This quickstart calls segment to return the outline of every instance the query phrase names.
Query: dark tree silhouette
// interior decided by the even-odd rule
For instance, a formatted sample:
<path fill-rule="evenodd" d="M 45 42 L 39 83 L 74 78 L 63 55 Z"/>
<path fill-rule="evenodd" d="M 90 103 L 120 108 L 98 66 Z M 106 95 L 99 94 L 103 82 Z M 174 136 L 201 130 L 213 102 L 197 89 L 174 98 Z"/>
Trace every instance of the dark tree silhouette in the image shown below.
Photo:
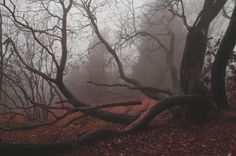
<path fill-rule="evenodd" d="M 184 11 L 182 7 L 182 15 L 176 14 L 183 18 L 183 22 L 188 31 L 181 67 L 180 74 L 181 84 L 182 90 L 185 95 L 173 96 L 167 91 L 156 88 L 148 87 L 143 86 L 140 82 L 135 79 L 129 77 L 124 70 L 123 64 L 116 48 L 109 41 L 104 38 L 99 29 L 96 17 L 96 7 L 92 7 L 92 0 L 83 0 L 79 3 L 72 0 L 69 0 L 69 2 L 59 1 L 59 4 L 62 8 L 62 17 L 54 16 L 60 20 L 61 27 L 59 29 L 61 36 L 59 37 L 61 49 L 61 57 L 59 61 L 46 45 L 37 37 L 36 33 L 43 33 L 48 34 L 47 30 L 43 31 L 36 30 L 27 23 L 18 19 L 15 13 L 14 4 L 11 0 L 12 9 L 8 7 L 6 1 L 0 4 L 9 12 L 12 19 L 18 26 L 22 27 L 30 32 L 38 43 L 52 58 L 57 69 L 55 77 L 52 77 L 34 68 L 27 63 L 21 55 L 15 41 L 10 37 L 5 41 L 10 44 L 14 52 L 27 70 L 40 76 L 46 80 L 56 85 L 67 100 L 72 104 L 75 109 L 71 111 L 80 111 L 96 117 L 100 119 L 116 123 L 128 125 L 127 127 L 122 130 L 118 131 L 107 129 L 98 129 L 87 133 L 75 139 L 75 141 L 51 144 L 35 145 L 22 145 L 0 144 L 0 150 L 19 150 L 19 147 L 26 150 L 34 150 L 40 148 L 59 148 L 66 147 L 70 144 L 82 144 L 109 136 L 127 133 L 135 132 L 144 128 L 152 119 L 163 111 L 172 107 L 181 106 L 185 106 L 186 110 L 185 118 L 194 123 L 204 122 L 209 112 L 214 111 L 214 108 L 206 95 L 201 81 L 201 77 L 205 54 L 207 47 L 209 25 L 218 14 L 223 7 L 227 0 L 204 0 L 204 6 L 192 26 L 188 26 Z M 161 93 L 168 94 L 170 97 L 160 101 L 144 114 L 138 117 L 98 110 L 111 104 L 94 108 L 83 102 L 72 93 L 64 83 L 64 73 L 66 68 L 68 53 L 68 28 L 67 26 L 68 14 L 74 5 L 89 20 L 88 24 L 109 53 L 114 59 L 117 65 L 121 79 L 130 84 L 131 84 L 130 88 L 135 88 L 140 90 L 143 94 L 157 98 L 157 96 L 152 93 Z M 217 56 L 213 70 L 213 76 L 217 77 L 219 73 L 223 73 L 225 77 L 225 66 L 229 59 L 228 57 L 232 51 L 235 45 L 235 15 L 235 10 L 220 47 L 217 55 L 222 56 L 226 46 L 228 49 L 226 57 L 221 57 Z M 214 90 L 217 88 L 222 87 L 223 81 L 221 76 L 220 79 L 213 79 L 212 83 L 214 87 L 213 91 L 215 95 L 220 95 Z M 151 35 L 144 32 L 135 32 L 135 34 L 129 38 L 139 35 Z M 176 1 L 176 3 L 181 3 L 183 7 L 183 1 Z M 219 82 L 220 87 L 213 84 Z M 221 109 L 225 107 L 217 107 Z M 171 5 L 175 3 L 170 3 Z"/>
<path fill-rule="evenodd" d="M 212 78 L 211 83 L 212 89 L 212 93 L 214 101 L 220 109 L 225 109 L 229 107 L 228 101 L 227 99 L 225 87 L 225 83 L 226 67 L 229 62 L 230 56 L 232 56 L 236 43 L 236 7 L 235 5 L 230 21 L 229 25 L 224 36 L 222 40 L 214 61 L 211 76 Z"/>

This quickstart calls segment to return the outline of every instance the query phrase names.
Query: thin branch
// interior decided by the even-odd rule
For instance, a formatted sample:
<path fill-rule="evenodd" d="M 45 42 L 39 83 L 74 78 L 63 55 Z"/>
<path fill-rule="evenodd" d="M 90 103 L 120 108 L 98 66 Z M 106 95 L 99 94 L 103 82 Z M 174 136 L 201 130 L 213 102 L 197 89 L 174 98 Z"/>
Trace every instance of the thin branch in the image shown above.
<path fill-rule="evenodd" d="M 90 81 L 87 82 L 87 83 L 98 86 L 109 87 L 123 87 L 127 88 L 131 90 L 141 90 L 150 92 L 154 93 L 158 93 L 169 94 L 167 95 L 171 96 L 174 94 L 171 91 L 159 89 L 158 88 L 142 86 L 138 87 L 134 87 L 127 84 L 106 84 L 98 83 Z"/>

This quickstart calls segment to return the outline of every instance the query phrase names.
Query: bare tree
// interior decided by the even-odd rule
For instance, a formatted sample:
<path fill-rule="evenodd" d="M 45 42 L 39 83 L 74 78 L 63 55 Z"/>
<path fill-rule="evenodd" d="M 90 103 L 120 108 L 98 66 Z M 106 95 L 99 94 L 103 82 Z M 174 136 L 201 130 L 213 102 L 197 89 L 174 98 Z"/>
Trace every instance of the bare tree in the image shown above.
<path fill-rule="evenodd" d="M 215 111 L 211 104 L 202 87 L 201 78 L 203 64 L 207 46 L 209 25 L 218 14 L 226 2 L 226 0 L 205 0 L 201 11 L 192 26 L 189 26 L 185 13 L 184 5 L 184 1 L 175 0 L 167 1 L 166 7 L 170 7 L 170 11 L 175 15 L 183 19 L 183 23 L 188 31 L 180 72 L 181 87 L 185 95 L 173 96 L 171 91 L 161 89 L 147 86 L 143 86 L 140 82 L 128 75 L 123 63 L 119 54 L 122 46 L 129 41 L 133 42 L 136 35 L 146 36 L 145 35 L 151 36 L 153 35 L 141 31 L 139 32 L 137 28 L 137 22 L 134 18 L 131 23 L 133 30 L 128 31 L 124 29 L 126 35 L 132 34 L 120 40 L 118 44 L 113 44 L 104 37 L 101 33 L 96 15 L 99 8 L 106 3 L 95 2 L 91 0 L 85 0 L 75 1 L 71 0 L 65 1 L 60 0 L 58 1 L 37 1 L 43 9 L 48 15 L 56 21 L 51 28 L 43 29 L 39 29 L 25 18 L 17 12 L 17 7 L 12 1 L 8 2 L 4 1 L 0 4 L 10 15 L 9 17 L 19 30 L 28 32 L 43 50 L 51 58 L 56 70 L 54 76 L 29 64 L 21 52 L 21 48 L 20 44 L 16 39 L 8 34 L 6 42 L 8 44 L 21 63 L 22 67 L 31 73 L 39 76 L 48 82 L 57 86 L 60 91 L 72 106 L 68 108 L 68 112 L 62 116 L 58 117 L 55 121 L 43 125 L 53 124 L 71 113 L 78 111 L 89 114 L 106 121 L 128 125 L 124 130 L 117 131 L 106 129 L 98 129 L 81 136 L 74 143 L 81 144 L 110 135 L 114 135 L 133 132 L 143 129 L 152 119 L 164 110 L 177 106 L 185 106 L 186 113 L 185 117 L 193 122 L 204 122 L 209 112 Z M 98 109 L 106 107 L 121 105 L 121 104 L 108 104 L 96 107 L 92 107 L 83 102 L 72 93 L 64 83 L 64 77 L 67 65 L 68 57 L 70 49 L 69 46 L 69 36 L 71 32 L 68 26 L 68 18 L 72 9 L 76 9 L 86 22 L 84 23 L 83 28 L 91 28 L 92 33 L 94 33 L 115 61 L 121 78 L 128 84 L 102 84 L 108 86 L 124 86 L 131 89 L 138 89 L 144 94 L 154 99 L 163 99 L 163 94 L 171 97 L 166 98 L 153 106 L 146 113 L 139 117 L 107 112 Z M 222 47 L 227 46 L 226 42 L 229 38 L 232 31 L 232 37 L 235 37 L 235 32 L 233 28 L 235 19 L 233 14 L 229 28 L 225 35 L 224 39 L 218 51 L 221 54 L 224 49 Z M 54 41 L 48 43 L 58 43 L 55 45 L 45 43 L 40 35 L 52 36 Z M 225 57 L 223 61 L 220 60 L 216 70 L 223 71 L 225 62 L 229 60 Z M 52 3 L 59 8 L 59 12 L 52 12 L 47 4 Z M 130 4 L 131 8 L 131 17 L 135 17 L 132 0 Z M 179 8 L 174 6 L 181 6 L 181 13 L 171 10 L 177 8 Z M 235 45 L 234 41 L 230 42 L 229 51 Z M 35 146 L 25 146 L 31 149 L 37 148 L 36 144 Z M 57 45 L 61 48 L 53 49 L 49 48 Z M 63 144 L 59 143 L 54 146 L 68 146 Z M 47 144 L 42 147 L 53 147 Z M 54 54 L 55 49 L 60 51 Z M 220 108 L 217 103 L 215 107 Z M 122 104 L 123 106 L 131 103 Z M 136 104 L 139 102 L 130 102 Z M 43 124 L 35 126 L 41 126 Z"/>
<path fill-rule="evenodd" d="M 202 10 L 199 14 L 194 23 L 191 27 L 187 26 L 188 32 L 188 33 L 184 52 L 181 67 L 181 83 L 183 91 L 185 94 L 192 93 L 197 93 L 202 92 L 200 79 L 206 50 L 208 38 L 208 32 L 209 26 L 211 22 L 217 15 L 220 11 L 226 2 L 227 1 L 214 1 L 216 2 L 206 0 L 204 3 L 203 9 Z M 182 17 L 185 22 L 183 23 L 186 23 L 186 17 L 184 14 L 183 2 L 181 0 L 181 5 L 183 9 L 183 15 Z"/>
<path fill-rule="evenodd" d="M 163 87 L 164 84 L 166 88 L 171 88 L 175 94 L 179 94 L 180 92 L 179 77 L 178 73 L 181 55 L 182 55 L 182 48 L 184 43 L 179 40 L 185 35 L 185 32 L 180 30 L 184 26 L 179 24 L 181 22 L 175 19 L 175 15 L 169 14 L 167 10 L 160 10 L 161 13 L 156 12 L 153 16 L 153 20 L 148 22 L 147 31 L 143 30 L 143 34 L 147 34 L 142 36 L 143 43 L 139 47 L 140 51 L 139 62 L 136 64 L 138 65 L 134 70 L 134 74 L 140 72 L 140 74 L 138 78 L 143 76 L 143 79 L 149 80 L 149 83 L 152 82 L 152 84 L 158 85 L 159 87 Z M 157 17 L 162 17 L 163 11 L 165 15 L 161 20 Z M 179 29 L 178 33 L 175 29 Z M 153 73 L 153 71 L 154 70 L 157 72 Z"/>
<path fill-rule="evenodd" d="M 186 26 L 189 31 L 187 37 L 183 58 L 182 57 L 181 73 L 182 89 L 185 94 L 199 94 L 198 96 L 192 95 L 185 97 L 173 97 L 169 99 L 163 101 L 163 105 L 153 107 L 153 110 L 150 110 L 145 116 L 141 117 L 137 120 L 131 124 L 130 128 L 138 126 L 139 128 L 143 127 L 140 125 L 146 125 L 145 118 L 149 118 L 149 120 L 157 114 L 164 109 L 175 106 L 180 105 L 184 105 L 187 101 L 189 102 L 193 100 L 199 99 L 198 103 L 204 103 L 204 106 L 193 106 L 192 104 L 190 107 L 192 118 L 198 119 L 202 120 L 205 116 L 205 113 L 211 110 L 210 105 L 204 94 L 200 80 L 201 80 L 201 73 L 203 65 L 208 37 L 207 33 L 209 26 L 211 22 L 216 16 L 220 11 L 224 5 L 226 1 L 210 1 L 206 0 L 202 10 L 194 23 L 193 27 L 188 27 L 186 18 L 184 15 L 184 9 L 182 10 L 183 14 L 182 17 Z M 124 71 L 122 63 L 118 55 L 116 50 L 102 35 L 99 30 L 94 13 L 91 6 L 91 1 L 82 1 L 82 6 L 90 21 L 92 29 L 97 35 L 100 40 L 104 45 L 107 49 L 109 53 L 113 56 L 117 64 L 121 78 L 127 82 L 139 87 L 142 85 L 139 82 L 127 76 Z M 183 99 L 182 104 L 178 103 Z M 184 3 L 181 3 L 182 8 Z M 199 107 L 199 109 L 195 108 Z M 203 97 L 199 96 L 202 95 Z"/>
<path fill-rule="evenodd" d="M 2 6 L 9 12 L 10 16 L 9 16 L 15 25 L 21 30 L 28 32 L 33 38 L 36 42 L 50 58 L 51 59 L 56 70 L 55 75 L 51 75 L 34 67 L 28 63 L 20 52 L 20 48 L 19 48 L 16 43 L 9 35 L 6 41 L 11 47 L 15 54 L 18 58 L 22 65 L 26 69 L 30 72 L 35 74 L 41 77 L 49 83 L 55 84 L 66 99 L 67 98 L 72 105 L 77 108 L 82 107 L 89 106 L 84 103 L 75 97 L 71 91 L 67 87 L 64 83 L 64 79 L 63 79 L 65 72 L 68 59 L 68 36 L 70 32 L 69 28 L 67 26 L 67 21 L 68 15 L 71 9 L 73 4 L 73 0 L 67 1 L 61 1 L 58 3 L 53 1 L 47 2 L 41 1 L 37 2 L 43 7 L 45 12 L 50 15 L 48 16 L 56 21 L 52 27 L 40 30 L 41 29 L 36 28 L 31 24 L 23 18 L 19 17 L 18 16 L 17 6 L 11 1 L 9 2 L 3 1 Z M 93 111 L 88 111 L 89 114 L 100 118 L 106 120 L 119 123 L 128 124 L 136 118 L 121 114 L 112 113 L 99 110 L 95 110 Z M 51 2 L 59 7 L 63 14 L 60 16 L 55 13 L 50 12 L 49 8 L 46 7 L 46 4 L 51 3 Z M 50 36 L 53 38 L 49 45 L 44 42 L 41 37 L 43 35 Z M 55 46 L 59 46 L 60 54 L 55 54 L 54 51 L 55 49 L 50 48 Z M 33 10 L 33 13 L 38 11 Z M 39 8 L 39 12 L 42 10 Z"/>

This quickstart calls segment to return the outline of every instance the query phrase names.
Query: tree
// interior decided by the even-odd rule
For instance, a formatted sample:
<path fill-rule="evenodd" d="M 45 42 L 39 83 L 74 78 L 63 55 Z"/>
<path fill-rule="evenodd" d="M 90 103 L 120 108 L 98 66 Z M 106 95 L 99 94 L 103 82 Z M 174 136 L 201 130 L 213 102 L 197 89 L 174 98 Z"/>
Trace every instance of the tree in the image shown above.
<path fill-rule="evenodd" d="M 0 48 L 0 73 L 3 73 L 3 62 L 4 64 L 3 60 L 3 56 L 2 41 L 2 15 L 0 11 L 0 45 L 1 43 Z M 1 91 L 3 86 L 3 74 L 1 74 L 0 77 L 0 103 L 2 100 L 2 95 Z"/>
<path fill-rule="evenodd" d="M 182 96 L 183 102 L 179 103 L 181 101 L 181 97 L 173 97 L 163 101 L 163 103 L 159 106 L 153 107 L 153 111 L 149 111 L 145 116 L 141 117 L 131 124 L 128 129 L 134 127 L 143 128 L 139 125 L 146 125 L 145 119 L 148 115 L 149 120 L 156 115 L 161 111 L 174 106 L 181 105 L 185 105 L 184 101 L 188 102 L 192 101 L 192 103 L 203 103 L 198 106 L 200 108 L 196 110 L 196 106 L 192 105 L 189 106 L 192 113 L 189 113 L 193 118 L 203 120 L 206 114 L 211 108 L 210 104 L 204 95 L 204 90 L 202 89 L 201 78 L 201 73 L 206 50 L 207 40 L 207 34 L 209 26 L 211 22 L 216 16 L 220 11 L 224 5 L 226 1 L 205 1 L 203 8 L 196 20 L 193 26 L 188 28 L 189 30 L 187 37 L 186 42 L 181 68 L 181 78 L 183 93 L 191 95 L 187 96 Z M 105 40 L 101 34 L 94 18 L 93 19 L 94 14 L 90 9 L 90 2 L 84 2 L 83 7 L 89 18 L 93 29 L 96 34 L 100 40 L 104 45 L 116 61 L 122 79 L 127 82 L 140 87 L 140 83 L 137 81 L 126 76 L 124 72 L 122 64 L 116 51 L 109 43 L 109 42 Z M 186 23 L 187 25 L 183 10 L 184 23 Z M 200 94 L 197 97 L 191 94 Z M 185 101 L 185 98 L 189 100 Z M 195 98 L 196 102 L 193 102 Z M 171 104 L 168 103 L 171 101 Z"/>
<path fill-rule="evenodd" d="M 89 43 L 89 47 L 87 51 L 87 56 L 85 60 L 81 66 L 78 64 L 79 65 L 74 65 L 76 69 L 72 69 L 68 78 L 66 81 L 70 90 L 76 91 L 77 93 L 76 95 L 80 96 L 82 100 L 87 102 L 94 103 L 103 103 L 108 101 L 112 99 L 111 95 L 114 90 L 114 95 L 115 93 L 115 89 L 111 90 L 113 88 L 103 87 L 98 87 L 92 84 L 95 83 L 107 83 L 117 81 L 119 80 L 115 80 L 117 74 L 115 74 L 115 70 L 113 66 L 113 62 L 108 55 L 108 54 L 105 47 L 100 43 L 96 37 Z M 78 75 L 79 79 L 75 79 Z"/>
<path fill-rule="evenodd" d="M 12 111 L 13 117 L 15 112 L 20 110 L 17 114 L 22 116 L 26 118 L 30 121 L 31 120 L 39 119 L 46 120 L 48 119 L 48 114 L 52 114 L 52 116 L 55 116 L 53 112 L 48 109 L 52 104 L 53 100 L 57 97 L 58 99 L 62 99 L 60 94 L 56 86 L 46 81 L 46 80 L 24 68 L 20 61 L 16 55 L 10 52 L 12 49 L 6 47 L 6 52 L 10 53 L 8 60 L 11 63 L 6 63 L 4 68 L 4 72 L 1 73 L 5 78 L 5 85 L 7 89 L 1 91 L 9 101 L 5 102 L 2 101 L 1 105 L 3 108 L 7 108 L 8 111 Z M 48 75 L 53 75 L 55 71 L 47 55 L 44 55 L 43 51 L 37 46 L 35 42 L 29 35 L 25 35 L 15 37 L 20 37 L 22 42 L 26 38 L 26 43 L 21 47 L 22 53 L 22 57 L 26 60 L 27 64 L 41 71 L 45 69 Z"/>
<path fill-rule="evenodd" d="M 209 26 L 212 21 L 218 14 L 226 2 L 226 0 L 220 1 L 214 1 L 216 2 L 206 0 L 204 3 L 203 9 L 202 9 L 194 23 L 194 25 L 188 28 L 188 33 L 186 41 L 185 48 L 182 60 L 181 67 L 181 71 L 180 75 L 181 79 L 181 85 L 184 93 L 187 94 L 195 93 L 200 94 L 202 93 L 203 89 L 200 81 L 201 77 L 201 73 L 203 66 L 204 59 L 207 46 L 208 34 Z"/>
<path fill-rule="evenodd" d="M 148 21 L 144 20 L 144 26 L 143 31 L 149 34 L 141 37 L 142 42 L 140 46 L 138 47 L 139 51 L 139 58 L 137 63 L 133 70 L 133 77 L 143 80 L 141 82 L 149 83 L 149 86 L 152 86 L 164 88 L 168 88 L 176 94 L 180 94 L 180 84 L 179 77 L 178 73 L 180 64 L 180 59 L 182 54 L 183 48 L 184 43 L 180 41 L 185 35 L 184 27 L 176 17 L 168 11 L 164 9 L 161 9 L 154 14 Z M 152 72 L 155 71 L 155 73 Z"/>
<path fill-rule="evenodd" d="M 212 92 L 214 100 L 214 101 L 219 107 L 219 109 L 225 109 L 229 107 L 229 105 L 227 99 L 225 87 L 225 83 L 226 67 L 229 62 L 230 56 L 232 56 L 234 48 L 236 44 L 236 32 L 235 28 L 236 24 L 236 5 L 232 14 L 230 22 L 226 32 L 222 40 L 219 48 L 217 53 L 215 57 L 215 60 L 213 64 L 213 67 L 211 75 L 212 79 L 211 84 L 212 88 Z"/>
<path fill-rule="evenodd" d="M 186 110 L 186 118 L 193 122 L 204 122 L 209 111 L 215 111 L 211 105 L 208 98 L 205 93 L 201 81 L 201 74 L 205 56 L 208 38 L 208 32 L 209 26 L 212 21 L 218 14 L 226 2 L 226 0 L 205 0 L 201 11 L 191 27 L 188 24 L 185 14 L 183 1 L 169 1 L 165 7 L 176 8 L 174 5 L 181 5 L 181 15 L 172 10 L 171 12 L 177 16 L 182 18 L 184 24 L 188 30 L 183 57 L 181 65 L 180 74 L 181 85 L 184 95 L 180 95 L 174 96 L 168 91 L 157 88 L 142 85 L 139 81 L 129 76 L 126 72 L 122 61 L 118 53 L 122 46 L 129 41 L 133 42 L 135 37 L 140 36 L 151 35 L 145 32 L 135 29 L 131 32 L 124 28 L 121 32 L 119 43 L 113 45 L 104 37 L 100 31 L 96 16 L 99 6 L 103 6 L 103 3 L 94 3 L 90 0 L 73 1 L 73 0 L 61 1 L 53 1 L 48 2 L 42 1 L 38 3 L 42 5 L 44 11 L 50 15 L 50 18 L 56 19 L 55 25 L 51 28 L 40 30 L 31 25 L 23 16 L 18 16 L 17 7 L 12 1 L 0 3 L 10 14 L 10 17 L 20 30 L 24 30 L 30 33 L 39 46 L 43 49 L 45 53 L 49 55 L 56 68 L 55 75 L 52 76 L 29 65 L 19 51 L 20 47 L 16 41 L 9 36 L 5 43 L 9 44 L 21 63 L 28 71 L 41 77 L 45 80 L 57 86 L 60 91 L 64 96 L 74 107 L 73 111 L 80 111 L 104 120 L 116 123 L 129 125 L 121 131 L 115 131 L 107 129 L 100 129 L 87 133 L 74 142 L 80 144 L 109 135 L 113 135 L 134 132 L 143 129 L 156 115 L 165 110 L 177 106 L 185 106 Z M 98 110 L 107 106 L 115 106 L 110 104 L 104 106 L 92 107 L 84 103 L 72 93 L 64 83 L 64 76 L 67 65 L 69 49 L 68 46 L 68 37 L 71 31 L 68 27 L 68 15 L 73 7 L 86 19 L 85 27 L 89 26 L 91 30 L 97 37 L 115 61 L 121 78 L 124 81 L 129 84 L 114 84 L 109 86 L 124 86 L 133 89 L 138 89 L 144 94 L 154 99 L 162 99 L 161 94 L 170 96 L 156 104 L 148 111 L 143 115 L 139 117 L 114 113 Z M 52 43 L 58 41 L 56 45 L 59 45 L 60 54 L 55 54 L 49 47 L 40 37 L 42 35 L 51 36 L 55 39 Z M 222 47 L 228 39 L 229 32 L 233 32 L 234 20 L 234 13 L 229 28 L 224 37 L 222 44 L 219 49 L 219 52 L 222 53 Z M 50 7 L 45 7 L 45 4 L 52 3 L 60 8 L 60 15 L 50 11 Z M 222 62 L 228 61 L 226 57 L 219 65 L 214 67 L 216 71 L 224 69 Z M 133 18 L 133 28 L 136 28 L 135 20 Z M 236 46 L 234 42 L 230 43 L 230 47 Z M 130 16 L 135 17 L 133 10 Z M 32 149 L 38 146 L 27 146 Z M 123 38 L 123 31 L 125 31 L 126 36 Z M 43 147 L 52 147 L 48 144 Z M 133 3 L 129 3 L 132 9 Z M 63 143 L 57 143 L 58 147 Z M 219 108 L 219 105 L 215 105 Z M 120 103 L 115 105 L 120 105 Z"/>
<path fill-rule="evenodd" d="M 39 8 L 35 10 L 31 11 L 31 13 L 38 13 L 42 12 L 41 7 L 43 8 L 43 13 L 50 14 L 49 19 L 45 20 L 44 18 L 36 19 L 44 23 L 49 20 L 55 21 L 50 28 L 46 28 L 41 30 L 34 25 L 29 23 L 25 20 L 22 21 L 18 16 L 19 12 L 18 13 L 17 7 L 12 1 L 8 2 L 4 1 L 0 4 L 9 12 L 9 16 L 19 29 L 28 32 L 33 38 L 36 42 L 43 50 L 43 52 L 49 56 L 56 70 L 54 75 L 50 75 L 44 71 L 41 71 L 28 64 L 21 54 L 19 48 L 14 40 L 9 36 L 6 42 L 9 44 L 21 63 L 28 71 L 33 73 L 41 77 L 48 82 L 53 84 L 57 86 L 57 87 L 64 96 L 64 97 L 68 99 L 72 106 L 76 108 L 81 107 L 87 107 L 88 105 L 78 99 L 67 87 L 64 82 L 64 74 L 66 69 L 68 58 L 69 53 L 68 48 L 68 33 L 69 29 L 67 25 L 67 19 L 73 4 L 73 0 L 69 0 L 68 3 L 60 0 L 60 4 L 54 1 L 46 2 L 42 1 L 34 2 L 40 4 Z M 134 120 L 134 117 L 126 115 L 108 112 L 100 110 L 86 111 L 81 111 L 89 114 L 109 121 L 127 124 Z M 51 12 L 48 3 L 52 3 L 58 6 L 62 12 L 61 16 Z M 48 44 L 44 43 L 41 37 L 43 35 L 48 36 L 52 38 L 51 42 Z M 61 54 L 55 54 L 54 51 L 56 50 L 60 50 Z M 60 47 L 60 49 L 56 48 Z"/>

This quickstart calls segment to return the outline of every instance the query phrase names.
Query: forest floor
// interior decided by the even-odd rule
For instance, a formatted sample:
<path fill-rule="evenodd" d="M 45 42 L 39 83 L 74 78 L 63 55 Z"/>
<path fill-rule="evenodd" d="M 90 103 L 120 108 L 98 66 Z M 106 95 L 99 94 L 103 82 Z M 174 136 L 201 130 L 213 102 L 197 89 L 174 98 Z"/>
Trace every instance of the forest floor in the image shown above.
<path fill-rule="evenodd" d="M 236 142 L 236 122 L 223 119 L 217 119 L 219 120 L 212 121 L 200 126 L 179 127 L 174 123 L 162 124 L 159 128 L 153 125 L 142 131 L 132 134 L 113 137 L 106 139 L 84 146 L 76 147 L 71 151 L 65 153 L 64 156 L 91 156 L 95 155 L 100 156 L 145 156 L 143 155 L 152 156 L 233 156 L 233 150 L 235 150 Z M 37 129 L 21 131 L 0 131 L 1 142 L 16 143 L 41 143 L 56 142 L 73 139 L 92 127 L 88 126 L 79 127 L 72 125 L 66 128 L 55 126 L 37 128 Z M 112 126 L 116 129 L 122 127 L 116 126 Z M 112 127 L 107 123 L 105 127 Z"/>
<path fill-rule="evenodd" d="M 91 156 L 96 154 L 98 156 L 164 156 L 236 156 L 235 145 L 236 147 L 236 122 L 231 122 L 220 119 L 219 120 L 210 122 L 205 125 L 200 126 L 193 126 L 186 128 L 180 128 L 173 124 L 168 124 L 164 126 L 157 128 L 147 128 L 146 130 L 133 134 L 116 137 L 96 142 L 90 145 L 81 147 L 76 150 L 77 155 L 86 156 Z"/>
<path fill-rule="evenodd" d="M 174 121 L 163 124 L 158 124 L 157 126 L 158 118 L 154 121 L 144 130 L 133 134 L 116 136 L 98 141 L 91 144 L 77 147 L 73 147 L 73 149 L 62 154 L 55 154 L 55 156 L 91 156 L 95 155 L 100 156 L 145 156 L 143 155 L 152 156 L 236 156 L 236 121 L 225 118 L 219 118 L 201 125 L 183 125 Z M 125 127 L 108 123 L 86 116 L 75 123 L 63 128 L 61 123 L 57 125 L 37 128 L 30 130 L 18 130 L 8 131 L 0 130 L 0 143 L 12 143 L 35 144 L 40 144 L 52 142 L 56 142 L 73 140 L 82 134 L 90 130 L 100 127 L 106 128 L 121 129 Z M 161 116 L 164 118 L 169 114 L 165 113 Z"/>

